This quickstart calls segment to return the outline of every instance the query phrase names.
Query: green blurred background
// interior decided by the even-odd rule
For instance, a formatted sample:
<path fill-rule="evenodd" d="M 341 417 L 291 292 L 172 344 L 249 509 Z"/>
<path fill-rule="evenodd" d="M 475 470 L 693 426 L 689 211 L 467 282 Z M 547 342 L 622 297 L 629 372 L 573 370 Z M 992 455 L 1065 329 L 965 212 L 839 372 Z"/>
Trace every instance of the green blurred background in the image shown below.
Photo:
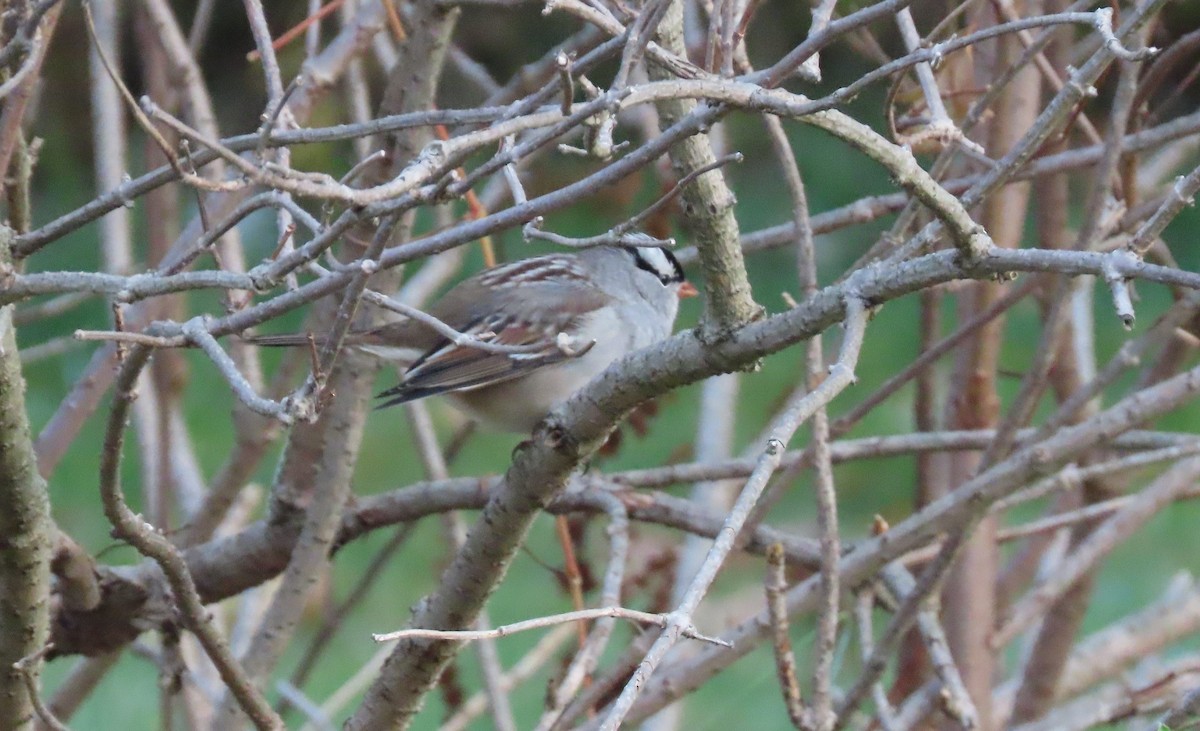
<path fill-rule="evenodd" d="M 35 180 L 35 226 L 73 209 L 94 196 L 86 83 L 86 39 L 77 5 L 68 6 L 51 50 L 33 133 L 45 140 Z M 324 699 L 376 651 L 369 633 L 399 628 L 407 621 L 409 607 L 431 588 L 448 554 L 437 519 L 421 524 L 334 642 L 305 689 L 312 699 Z M 1094 630 L 1159 595 L 1175 570 L 1197 566 L 1200 509 L 1184 503 L 1165 512 L 1107 561 L 1085 626 Z M 703 688 L 687 702 L 685 721 L 690 729 L 789 728 L 768 651 L 759 650 Z M 107 563 L 135 562 L 133 550 L 112 544 L 95 486 L 105 404 L 86 426 L 50 480 L 55 518 L 71 535 Z M 252 45 L 240 7 L 220 7 L 202 61 L 226 135 L 256 129 L 263 102 L 260 69 L 243 58 Z M 455 38 L 501 80 L 576 28 L 574 22 L 556 15 L 543 18 L 537 5 L 507 11 L 467 9 Z M 786 125 L 807 182 L 810 208 L 815 213 L 896 188 L 876 165 L 815 129 L 793 122 Z M 914 460 L 899 458 L 851 463 L 836 469 L 843 534 L 848 542 L 865 536 L 875 513 L 895 523 L 910 512 L 914 489 Z M 758 119 L 736 115 L 727 122 L 729 146 L 747 156 L 744 163 L 727 169 L 743 233 L 789 221 L 789 203 Z M 567 610 L 571 602 L 546 564 L 562 563 L 550 517 L 537 521 L 529 545 L 488 607 L 496 624 Z M 156 670 L 148 660 L 127 653 L 71 723 L 75 729 L 157 729 Z M 858 369 L 859 383 L 833 403 L 832 416 L 842 413 L 915 357 L 918 340 L 916 299 L 911 297 L 883 306 L 871 324 Z M 402 410 L 373 412 L 354 480 L 355 494 L 371 495 L 423 479 Z M 211 477 L 231 448 L 231 395 L 208 361 L 190 351 L 186 417 L 204 474 Z M 644 438 L 627 437 L 618 455 L 596 462 L 604 470 L 660 465 L 689 455 L 700 387 L 695 385 L 660 399 L 661 410 Z M 801 348 L 765 359 L 759 369 L 742 377 L 737 450 L 756 434 L 804 369 Z M 591 235 L 632 214 L 657 194 L 659 183 L 650 171 L 628 191 L 602 195 L 549 218 L 548 229 L 568 234 Z M 27 367 L 28 407 L 35 432 L 42 428 L 84 368 L 95 346 L 83 343 L 68 353 Z M 760 604 L 761 561 L 735 555 L 713 591 L 715 611 L 704 616 L 701 629 L 714 634 Z M 798 4 L 767 2 L 748 35 L 753 57 L 762 64 L 776 58 L 806 33 L 808 9 Z M 1028 301 L 1013 309 L 1007 320 L 1002 365 L 1004 397 L 1012 396 L 1040 335 L 1039 313 Z M 1127 334 L 1113 315 L 1104 291 L 1096 296 L 1097 339 L 1102 360 L 1150 325 L 1170 302 L 1168 291 L 1141 285 L 1138 325 Z M 756 299 L 771 312 L 784 308 L 783 292 L 797 293 L 794 254 L 783 250 L 756 255 L 749 263 Z M 818 238 L 822 282 L 832 281 L 874 242 L 891 218 Z M 48 247 L 30 260 L 30 270 L 89 269 L 99 266 L 98 227 L 93 224 Z M 451 471 L 457 476 L 501 473 L 518 436 L 483 434 L 470 439 Z M 20 329 L 21 347 L 109 323 L 106 303 L 94 299 L 62 316 Z M 345 547 L 334 561 L 333 596 L 343 596 L 368 560 L 392 533 L 385 529 Z M 911 388 L 906 388 L 864 420 L 850 437 L 911 432 Z M 771 523 L 814 536 L 809 478 L 803 476 L 772 515 Z M 840 87 L 868 67 L 843 46 L 824 53 L 825 84 L 800 89 L 813 97 Z M 1200 215 L 1189 208 L 1164 235 L 1182 266 L 1193 270 L 1200 262 L 1193 243 Z M 297 167 L 340 172 L 353 162 L 348 144 L 298 148 L 293 159 Z M 275 244 L 274 218 L 259 212 L 241 226 L 249 262 L 266 257 Z M 560 184 L 594 168 L 594 163 L 554 158 L 537 163 L 531 188 Z M 541 709 L 549 670 L 513 695 L 520 726 L 530 726 Z M 882 130 L 882 88 L 859 96 L 845 111 Z M 303 18 L 302 3 L 266 2 L 275 35 Z M 537 640 L 532 632 L 499 641 L 500 658 L 509 667 Z M 312 612 L 279 673 L 286 678 L 310 638 L 318 616 Z M 340 122 L 343 101 L 336 92 L 319 107 L 311 125 Z M 539 251 L 510 231 L 499 238 L 505 256 L 516 259 Z M 458 679 L 469 691 L 480 687 L 474 654 L 460 654 Z M 124 466 L 125 491 L 136 504 L 139 482 L 136 453 L 131 447 Z M 136 95 L 140 81 L 133 38 L 125 33 L 125 73 Z M 638 525 L 634 536 L 656 547 L 676 542 L 675 533 Z M 445 715 L 440 696 L 434 693 L 417 727 L 434 728 Z M 1197 3 L 1175 3 L 1171 24 L 1200 24 Z M 838 667 L 846 678 L 857 669 L 857 648 L 843 641 Z M 793 631 L 802 668 L 806 666 L 810 626 L 802 620 Z M 215 296 L 189 294 L 189 312 L 220 312 Z M 1164 419 L 1163 428 L 1195 430 L 1194 408 Z M 601 571 L 605 556 L 601 530 L 589 533 L 593 567 Z M 451 433 L 456 417 L 435 401 L 432 409 L 444 438 Z M 74 661 L 66 658 L 49 664 L 46 684 L 51 691 Z M 918 3 L 918 26 L 926 29 L 939 6 Z M 686 301 L 679 327 L 694 325 L 700 305 Z M 294 71 L 302 59 L 295 46 L 282 54 L 285 72 Z M 1160 110 L 1165 120 L 1196 101 L 1185 97 Z M 269 486 L 274 462 L 269 457 L 254 478 Z M 297 328 L 304 313 L 293 313 L 271 331 Z M 946 331 L 954 325 L 953 299 L 946 299 Z M 836 352 L 838 332 L 827 334 L 826 353 Z M 463 96 L 453 78 L 447 77 L 448 97 Z M 139 205 L 132 213 L 138 232 L 146 228 Z M 623 626 L 611 646 L 622 647 L 630 632 Z M 632 573 L 653 553 L 636 551 Z M 481 266 L 474 247 L 466 272 Z M 176 3 L 182 18 L 190 18 L 191 5 Z M 135 130 L 132 150 L 140 152 L 142 135 Z M 269 373 L 279 354 L 264 354 Z M 1102 119 L 1103 94 L 1092 119 Z M 892 29 L 879 29 L 887 47 Z M 1110 390 L 1107 404 L 1128 384 Z M 486 715 L 474 728 L 490 728 Z M 192 196 L 180 198 L 192 211 Z M 948 377 L 949 358 L 939 369 Z"/>

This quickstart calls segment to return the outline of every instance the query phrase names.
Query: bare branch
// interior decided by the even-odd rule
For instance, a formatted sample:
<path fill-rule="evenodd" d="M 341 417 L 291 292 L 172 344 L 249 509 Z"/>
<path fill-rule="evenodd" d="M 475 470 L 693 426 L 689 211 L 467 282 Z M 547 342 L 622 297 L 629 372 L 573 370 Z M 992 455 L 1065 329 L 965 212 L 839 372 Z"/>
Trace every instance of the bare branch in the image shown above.
<path fill-rule="evenodd" d="M 0 627 L 0 696 L 6 699 L 0 706 L 0 725 L 15 729 L 25 726 L 35 709 L 37 685 L 40 677 L 43 649 L 49 634 L 49 608 L 47 599 L 51 577 L 51 537 L 56 531 L 51 519 L 49 497 L 46 484 L 37 471 L 25 401 L 25 387 L 12 319 L 13 306 L 0 307 L 0 535 L 4 535 L 5 549 L 0 552 L 0 596 L 4 597 L 5 620 Z M 0 225 L 0 268 L 8 264 L 12 230 Z"/>
<path fill-rule="evenodd" d="M 838 361 L 830 368 L 830 376 L 805 399 L 797 403 L 777 427 L 731 511 L 721 532 L 675 610 L 671 613 L 663 632 L 655 642 L 605 717 L 600 729 L 614 729 L 618 727 L 662 658 L 681 636 L 691 629 L 691 617 L 728 554 L 769 478 L 778 466 L 786 443 L 802 423 L 855 380 L 853 369 L 856 364 L 867 321 L 867 314 L 863 303 L 852 294 L 845 303 L 846 331 Z"/>
<path fill-rule="evenodd" d="M 798 729 L 807 729 L 814 725 L 802 698 L 796 671 L 796 664 L 790 639 L 788 617 L 785 606 L 784 593 L 786 589 L 785 568 L 785 555 L 782 544 L 776 543 L 768 547 L 767 556 L 768 571 L 765 585 L 768 613 L 772 627 L 772 646 L 774 650 L 777 677 L 782 691 L 788 715 L 793 726 Z"/>
<path fill-rule="evenodd" d="M 202 602 L 187 566 L 178 550 L 158 532 L 128 509 L 121 492 L 119 473 L 124 430 L 129 406 L 134 398 L 137 378 L 149 359 L 150 350 L 143 346 L 135 346 L 126 358 L 116 382 L 116 395 L 108 423 L 100 469 L 100 488 L 106 516 L 113 525 L 115 533 L 135 546 L 139 551 L 156 561 L 169 581 L 179 607 L 184 625 L 195 634 L 218 669 L 222 678 L 256 727 L 260 729 L 284 729 L 284 724 L 259 692 L 255 689 L 214 625 Z"/>
<path fill-rule="evenodd" d="M 1196 475 L 1200 473 L 1200 461 L 1195 457 L 1179 461 L 1110 518 L 1073 551 L 1051 580 L 1044 581 L 1012 609 L 1008 616 L 993 633 L 992 642 L 997 646 L 1003 646 L 1045 610 L 1050 603 L 1114 548 L 1118 542 L 1140 527 L 1166 504 L 1174 500 L 1179 493 L 1193 484 Z"/>
<path fill-rule="evenodd" d="M 575 611 L 513 623 L 488 630 L 437 630 L 414 628 L 373 635 L 375 642 L 387 642 L 410 638 L 420 638 L 465 641 L 496 639 L 520 632 L 584 620 L 610 617 L 645 624 L 667 627 L 671 620 L 670 616 L 644 612 L 621 607 L 602 607 Z M 699 633 L 693 628 L 683 631 L 683 636 L 705 642 L 728 646 L 722 641 Z"/>

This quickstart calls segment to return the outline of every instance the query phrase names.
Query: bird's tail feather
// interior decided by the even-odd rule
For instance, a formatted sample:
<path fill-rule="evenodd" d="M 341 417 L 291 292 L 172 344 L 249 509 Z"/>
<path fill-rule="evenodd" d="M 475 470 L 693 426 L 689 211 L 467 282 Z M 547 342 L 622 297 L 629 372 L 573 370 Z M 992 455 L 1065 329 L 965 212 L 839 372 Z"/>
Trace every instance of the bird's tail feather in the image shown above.
<path fill-rule="evenodd" d="M 310 341 L 310 334 L 294 334 L 271 335 L 267 335 L 247 337 L 243 338 L 246 342 L 256 345 L 271 347 L 288 347 L 307 346 Z M 317 346 L 321 345 L 321 339 L 317 338 L 315 342 Z"/>
<path fill-rule="evenodd" d="M 420 349 L 398 346 L 375 344 L 362 334 L 348 333 L 343 342 L 344 346 L 357 348 L 390 363 L 406 367 L 424 354 Z M 270 347 L 307 347 L 310 341 L 310 335 L 306 333 L 294 333 L 290 334 L 267 335 L 244 337 L 244 341 L 256 345 Z M 314 343 L 317 348 L 323 347 L 325 340 L 324 336 L 314 336 Z"/>

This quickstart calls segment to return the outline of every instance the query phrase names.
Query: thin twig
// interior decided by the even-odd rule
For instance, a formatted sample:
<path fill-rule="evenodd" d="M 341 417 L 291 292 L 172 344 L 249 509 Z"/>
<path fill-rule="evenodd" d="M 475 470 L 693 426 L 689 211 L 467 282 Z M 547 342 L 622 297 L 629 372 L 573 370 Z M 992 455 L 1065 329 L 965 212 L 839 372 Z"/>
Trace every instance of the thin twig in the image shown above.
<path fill-rule="evenodd" d="M 872 614 L 876 603 L 876 595 L 873 588 L 867 587 L 855 593 L 854 613 L 855 623 L 859 639 L 861 663 L 869 663 L 874 650 L 874 646 Z M 875 715 L 883 731 L 896 731 L 896 713 L 881 682 L 876 682 L 872 688 L 872 698 L 875 704 Z"/>
<path fill-rule="evenodd" d="M 719 536 L 676 609 L 669 616 L 664 629 L 610 709 L 600 727 L 603 731 L 613 731 L 619 727 L 634 701 L 665 654 L 681 636 L 692 630 L 691 615 L 700 602 L 734 544 L 737 536 L 782 457 L 784 446 L 799 426 L 821 407 L 854 381 L 853 367 L 856 363 L 867 321 L 866 310 L 862 302 L 852 297 L 843 303 L 846 321 L 845 335 L 838 361 L 830 370 L 830 377 L 810 393 L 809 397 L 796 405 L 786 421 L 776 430 L 731 511 Z"/>
<path fill-rule="evenodd" d="M 768 568 L 765 584 L 766 602 L 772 629 L 772 646 L 774 650 L 776 672 L 789 718 L 796 729 L 807 729 L 812 727 L 811 711 L 805 707 L 796 672 L 796 663 L 791 644 L 788 619 L 784 598 L 787 585 L 785 575 L 785 555 L 782 544 L 776 543 L 769 547 L 766 555 Z"/>
<path fill-rule="evenodd" d="M 291 424 L 298 418 L 314 418 L 314 414 L 305 411 L 303 405 L 296 401 L 279 402 L 264 398 L 256 393 L 247 379 L 241 374 L 233 360 L 220 346 L 207 329 L 205 318 L 193 318 L 182 325 L 181 329 L 183 334 L 209 357 L 240 401 L 256 413 L 272 417 L 286 425 Z"/>
<path fill-rule="evenodd" d="M 539 731 L 552 728 L 559 719 L 567 705 L 596 668 L 615 627 L 615 617 L 605 617 L 598 620 L 590 633 L 586 636 L 571 663 L 562 675 L 562 679 L 554 689 L 549 706 L 536 727 Z M 621 589 L 629 551 L 629 519 L 625 506 L 615 496 L 599 494 L 598 498 L 609 518 L 608 534 L 610 547 L 608 564 L 601 591 L 600 604 L 615 607 L 621 598 Z"/>
<path fill-rule="evenodd" d="M 168 579 L 180 609 L 184 625 L 196 635 L 238 704 L 258 729 L 275 731 L 286 727 L 250 681 L 214 625 L 197 591 L 194 580 L 180 552 L 164 537 L 129 509 L 121 492 L 119 476 L 122 446 L 129 407 L 136 395 L 134 391 L 138 376 L 148 361 L 151 349 L 136 345 L 125 359 L 115 385 L 115 395 L 101 454 L 100 475 L 100 490 L 106 516 L 113 525 L 115 534 L 132 544 L 142 553 L 154 559 Z"/>
<path fill-rule="evenodd" d="M 53 731 L 70 731 L 68 727 L 59 720 L 43 703 L 38 685 L 39 674 L 37 667 L 41 665 L 44 655 L 54 649 L 53 643 L 49 643 L 39 652 L 21 659 L 13 664 L 13 669 L 19 673 L 24 681 L 28 695 L 38 719 Z"/>
<path fill-rule="evenodd" d="M 1075 548 L 1053 576 L 1043 581 L 1012 609 L 1008 616 L 992 635 L 993 646 L 1001 647 L 1026 628 L 1056 599 L 1096 563 L 1110 553 L 1117 544 L 1139 528 L 1165 505 L 1173 501 L 1180 492 L 1190 487 L 1200 470 L 1200 459 L 1193 457 L 1181 461 L 1174 465 L 1100 526 Z"/>
<path fill-rule="evenodd" d="M 514 623 L 487 630 L 438 630 L 413 628 L 371 635 L 376 642 L 386 642 L 412 638 L 464 641 L 473 641 L 487 639 L 496 639 L 519 632 L 543 628 L 559 624 L 609 617 L 628 620 L 635 623 L 656 625 L 662 627 L 668 627 L 672 618 L 668 615 L 651 613 L 620 607 L 604 607 L 574 611 Z M 708 643 L 725 644 L 722 640 L 706 636 L 691 628 L 682 632 L 682 636 Z"/>
<path fill-rule="evenodd" d="M 334 12 L 343 4 L 346 0 L 328 0 L 317 12 L 312 13 L 299 23 L 282 34 L 269 44 L 273 50 L 280 50 L 287 46 L 290 42 L 303 33 L 311 26 L 315 25 Z M 256 49 L 246 53 L 246 60 L 252 63 L 262 59 L 262 54 L 260 50 Z"/>

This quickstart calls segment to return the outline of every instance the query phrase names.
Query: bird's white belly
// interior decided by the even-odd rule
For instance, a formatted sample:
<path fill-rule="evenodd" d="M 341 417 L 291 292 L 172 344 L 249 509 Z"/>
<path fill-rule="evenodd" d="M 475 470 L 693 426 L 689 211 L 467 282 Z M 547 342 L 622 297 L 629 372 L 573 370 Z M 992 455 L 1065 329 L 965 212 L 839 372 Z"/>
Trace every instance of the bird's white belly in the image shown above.
<path fill-rule="evenodd" d="M 530 432 L 555 407 L 622 356 L 659 338 L 640 337 L 633 332 L 622 331 L 617 318 L 606 313 L 603 317 L 595 318 L 578 333 L 578 341 L 587 342 L 595 340 L 596 344 L 581 356 L 541 368 L 517 379 L 481 388 L 446 394 L 454 406 L 485 425 L 507 431 Z"/>
<path fill-rule="evenodd" d="M 452 404 L 471 417 L 487 426 L 505 431 L 529 433 L 561 399 L 557 398 L 560 394 L 569 393 L 574 380 L 563 374 L 558 366 L 550 366 L 526 377 L 482 388 L 445 394 Z"/>

